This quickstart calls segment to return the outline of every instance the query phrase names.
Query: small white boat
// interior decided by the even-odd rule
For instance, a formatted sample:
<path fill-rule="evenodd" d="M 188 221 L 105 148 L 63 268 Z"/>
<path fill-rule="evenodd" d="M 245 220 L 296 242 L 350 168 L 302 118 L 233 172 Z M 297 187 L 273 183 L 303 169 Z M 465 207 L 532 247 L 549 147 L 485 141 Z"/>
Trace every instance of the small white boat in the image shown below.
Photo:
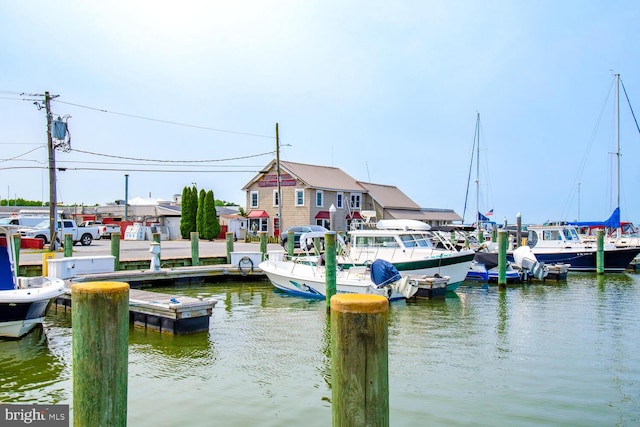
<path fill-rule="evenodd" d="M 5 235 L 0 244 L 0 337 L 18 338 L 26 334 L 36 326 L 42 322 L 48 308 L 54 299 L 65 292 L 64 280 L 60 279 L 52 279 L 45 277 L 17 277 L 18 269 L 15 260 L 13 237 L 15 228 L 7 225 L 0 225 L 0 236 Z"/>
<path fill-rule="evenodd" d="M 402 276 L 392 264 L 383 260 L 376 260 L 369 266 L 358 266 L 347 269 L 336 268 L 336 293 L 373 294 L 384 296 L 390 300 L 406 299 L 414 297 L 427 298 L 433 298 L 439 296 L 445 296 L 448 278 L 416 277 Z M 323 256 L 306 255 L 286 260 L 282 251 L 270 251 L 266 260 L 259 264 L 259 268 L 264 272 L 275 287 L 290 294 L 311 298 L 326 299 L 327 274 Z"/>

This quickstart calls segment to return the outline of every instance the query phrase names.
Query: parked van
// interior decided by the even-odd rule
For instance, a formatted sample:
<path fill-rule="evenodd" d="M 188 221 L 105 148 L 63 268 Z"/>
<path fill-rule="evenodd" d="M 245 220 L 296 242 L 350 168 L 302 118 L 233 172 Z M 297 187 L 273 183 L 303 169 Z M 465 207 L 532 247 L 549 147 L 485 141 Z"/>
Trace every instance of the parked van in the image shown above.
<path fill-rule="evenodd" d="M 35 226 L 44 220 L 48 220 L 49 216 L 10 216 L 12 217 L 0 218 L 0 224 L 5 225 L 18 225 L 22 227 L 33 227 Z"/>

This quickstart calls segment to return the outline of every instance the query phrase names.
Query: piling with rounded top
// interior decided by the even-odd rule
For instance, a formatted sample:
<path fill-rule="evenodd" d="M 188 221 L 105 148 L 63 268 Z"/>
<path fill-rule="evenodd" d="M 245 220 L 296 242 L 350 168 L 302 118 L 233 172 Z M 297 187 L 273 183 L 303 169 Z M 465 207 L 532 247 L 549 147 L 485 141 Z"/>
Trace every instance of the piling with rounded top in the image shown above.
<path fill-rule="evenodd" d="M 336 232 L 328 232 L 324 234 L 325 238 L 325 277 L 326 293 L 327 311 L 330 311 L 330 300 L 332 296 L 336 294 L 337 290 L 336 277 L 337 264 L 336 259 Z"/>
<path fill-rule="evenodd" d="M 127 416 L 128 344 L 129 320 L 129 284 L 121 282 L 87 282 L 72 285 L 72 363 L 73 385 L 73 426 L 126 426 Z"/>
<path fill-rule="evenodd" d="M 332 358 L 332 418 L 334 426 L 389 426 L 388 345 L 388 299 L 379 295 L 367 294 L 337 294 L 330 299 L 331 309 L 330 319 Z"/>
<path fill-rule="evenodd" d="M 113 233 L 110 235 L 111 247 L 111 255 L 114 256 L 114 271 L 119 271 L 120 267 L 120 241 L 121 233 Z"/>
<path fill-rule="evenodd" d="M 227 264 L 231 264 L 231 254 L 234 250 L 234 233 L 232 232 L 226 232 L 225 236 L 226 240 L 226 248 Z"/>
<path fill-rule="evenodd" d="M 596 270 L 597 274 L 603 274 L 604 272 L 604 230 L 598 229 L 596 232 L 597 251 L 596 254 Z"/>
<path fill-rule="evenodd" d="M 505 229 L 498 232 L 497 240 L 498 238 L 498 287 L 506 287 L 506 264 L 507 262 L 506 255 L 508 243 L 508 233 Z"/>
<path fill-rule="evenodd" d="M 199 236 L 198 232 L 191 232 L 190 235 L 191 250 L 192 266 L 196 266 L 200 264 L 199 257 Z"/>

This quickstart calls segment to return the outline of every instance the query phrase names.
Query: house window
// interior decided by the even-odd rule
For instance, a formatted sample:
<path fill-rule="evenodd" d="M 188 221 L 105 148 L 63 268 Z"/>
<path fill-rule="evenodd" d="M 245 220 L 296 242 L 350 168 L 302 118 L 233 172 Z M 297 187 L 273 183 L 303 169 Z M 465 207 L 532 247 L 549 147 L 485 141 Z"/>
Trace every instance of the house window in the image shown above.
<path fill-rule="evenodd" d="M 279 195 L 278 190 L 274 190 L 273 193 L 273 205 L 274 207 L 278 207 L 279 205 Z"/>
<path fill-rule="evenodd" d="M 336 196 L 336 208 L 339 209 L 343 209 L 343 198 L 344 196 L 342 192 L 338 192 Z"/>
<path fill-rule="evenodd" d="M 316 190 L 316 207 L 323 207 L 323 191 L 321 190 Z"/>
<path fill-rule="evenodd" d="M 354 209 L 360 209 L 361 205 L 361 193 L 352 193 L 351 196 L 351 208 Z"/>
<path fill-rule="evenodd" d="M 259 193 L 256 191 L 251 191 L 250 194 L 250 207 L 252 208 L 256 208 L 260 205 L 258 203 L 259 197 Z"/>
<path fill-rule="evenodd" d="M 296 189 L 295 192 L 295 206 L 304 206 L 305 202 L 304 201 L 304 190 L 302 189 Z"/>

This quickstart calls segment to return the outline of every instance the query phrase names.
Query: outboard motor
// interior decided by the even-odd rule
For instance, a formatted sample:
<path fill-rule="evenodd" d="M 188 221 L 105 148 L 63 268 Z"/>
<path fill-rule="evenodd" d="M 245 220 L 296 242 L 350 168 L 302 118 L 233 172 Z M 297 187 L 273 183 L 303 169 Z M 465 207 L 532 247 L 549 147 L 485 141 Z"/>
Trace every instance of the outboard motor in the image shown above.
<path fill-rule="evenodd" d="M 377 259 L 371 264 L 370 271 L 370 275 L 371 279 L 375 284 L 379 288 L 399 280 L 401 279 L 401 275 L 393 264 L 385 260 Z"/>

